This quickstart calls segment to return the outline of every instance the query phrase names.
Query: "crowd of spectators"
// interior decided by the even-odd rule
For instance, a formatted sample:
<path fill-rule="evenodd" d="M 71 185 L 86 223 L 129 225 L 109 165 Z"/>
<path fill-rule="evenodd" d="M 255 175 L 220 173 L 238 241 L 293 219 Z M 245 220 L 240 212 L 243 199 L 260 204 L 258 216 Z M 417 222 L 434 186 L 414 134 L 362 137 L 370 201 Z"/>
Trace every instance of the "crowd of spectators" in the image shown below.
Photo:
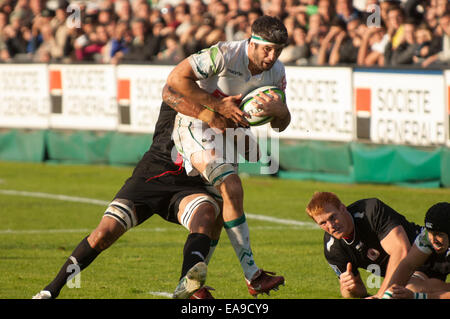
<path fill-rule="evenodd" d="M 347 64 L 365 66 L 388 66 L 411 65 L 425 67 L 450 63 L 450 0 L 240 0 L 136 0 L 100 0 L 96 1 L 40 0 L 0 0 L 0 62 L 20 61 L 70 63 L 89 61 L 97 63 L 177 63 L 187 56 L 219 41 L 248 39 L 250 35 L 250 26 L 255 19 L 264 14 L 278 17 L 284 21 L 289 33 L 289 43 L 280 56 L 282 63 L 298 65 L 336 65 Z"/>

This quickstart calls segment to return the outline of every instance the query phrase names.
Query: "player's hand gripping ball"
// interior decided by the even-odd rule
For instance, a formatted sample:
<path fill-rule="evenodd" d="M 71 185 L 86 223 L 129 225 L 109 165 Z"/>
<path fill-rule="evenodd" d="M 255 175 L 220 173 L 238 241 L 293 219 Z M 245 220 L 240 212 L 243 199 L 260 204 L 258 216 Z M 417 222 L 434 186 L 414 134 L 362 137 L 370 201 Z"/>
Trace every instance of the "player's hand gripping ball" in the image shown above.
<path fill-rule="evenodd" d="M 260 104 L 255 97 L 257 95 L 262 92 L 266 94 L 271 96 L 271 93 L 268 91 L 271 90 L 280 96 L 283 102 L 285 103 L 285 96 L 284 92 L 275 86 L 263 86 L 252 91 L 245 96 L 242 100 L 240 106 L 241 110 L 248 113 L 251 117 L 247 119 L 251 126 L 258 126 L 270 122 L 273 118 L 269 116 L 258 116 L 258 113 L 262 111 L 259 107 Z"/>

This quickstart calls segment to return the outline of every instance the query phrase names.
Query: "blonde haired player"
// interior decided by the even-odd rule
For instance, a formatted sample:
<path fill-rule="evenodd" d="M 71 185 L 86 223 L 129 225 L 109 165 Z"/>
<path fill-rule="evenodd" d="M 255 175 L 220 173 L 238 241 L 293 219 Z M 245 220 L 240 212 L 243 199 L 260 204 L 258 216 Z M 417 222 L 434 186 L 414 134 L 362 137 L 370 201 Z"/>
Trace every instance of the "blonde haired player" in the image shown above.
<path fill-rule="evenodd" d="M 381 298 L 388 285 L 392 275 L 400 262 L 407 254 L 415 237 L 421 232 L 421 227 L 406 220 L 406 218 L 378 199 L 372 198 L 359 200 L 347 206 L 343 204 L 336 194 L 329 192 L 315 192 L 306 208 L 307 213 L 324 231 L 324 253 L 327 261 L 339 278 L 340 290 L 343 297 L 348 298 L 358 298 L 369 297 L 366 288 L 357 268 L 372 269 L 376 267 L 380 270 L 379 276 L 385 277 L 376 294 L 371 298 Z M 420 280 L 415 277 L 410 281 L 420 285 Z"/>

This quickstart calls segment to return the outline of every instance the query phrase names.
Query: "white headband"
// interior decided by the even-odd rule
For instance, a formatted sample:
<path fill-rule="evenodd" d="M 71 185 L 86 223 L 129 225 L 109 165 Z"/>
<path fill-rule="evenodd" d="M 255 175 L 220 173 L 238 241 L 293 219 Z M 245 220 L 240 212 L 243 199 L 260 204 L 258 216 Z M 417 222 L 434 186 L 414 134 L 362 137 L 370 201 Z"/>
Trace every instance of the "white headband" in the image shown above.
<path fill-rule="evenodd" d="M 258 44 L 271 45 L 278 45 L 277 43 L 271 42 L 266 40 L 262 37 L 256 34 L 252 33 L 251 38 L 251 42 L 258 43 Z"/>

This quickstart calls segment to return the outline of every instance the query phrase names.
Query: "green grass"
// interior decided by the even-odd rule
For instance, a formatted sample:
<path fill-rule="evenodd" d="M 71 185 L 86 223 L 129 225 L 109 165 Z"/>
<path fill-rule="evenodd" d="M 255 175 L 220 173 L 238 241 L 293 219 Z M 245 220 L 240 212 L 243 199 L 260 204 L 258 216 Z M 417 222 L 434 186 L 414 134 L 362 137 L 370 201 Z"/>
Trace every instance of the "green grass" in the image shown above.
<path fill-rule="evenodd" d="M 29 298 L 51 281 L 74 248 L 98 223 L 106 207 L 99 205 L 5 194 L 0 195 L 0 299 Z M 183 227 L 166 222 L 158 216 L 154 216 L 142 225 L 130 231 L 109 249 L 101 254 L 81 275 L 81 288 L 63 289 L 59 298 L 125 298 L 142 299 L 165 298 L 149 292 L 172 292 L 176 286 L 181 268 L 183 244 L 188 233 Z M 255 261 L 262 268 L 282 274 L 286 279 L 286 286 L 264 298 L 300 299 L 307 298 L 340 298 L 337 278 L 323 257 L 322 231 L 293 225 L 285 225 L 248 218 Z M 307 181 L 282 180 L 268 177 L 251 177 L 243 179 L 245 194 L 245 209 L 247 213 L 263 215 L 284 219 L 311 222 L 303 211 L 313 191 L 324 190 L 336 192 L 345 203 L 368 197 L 378 197 L 403 214 L 411 221 L 422 224 L 425 211 L 435 202 L 448 200 L 449 189 L 414 189 L 382 185 L 354 185 L 332 184 Z M 0 162 L 0 190 L 16 190 L 84 197 L 110 201 L 132 171 L 132 167 L 91 166 L 85 165 L 62 165 Z M 215 288 L 214 297 L 219 298 L 251 298 L 247 291 L 240 266 L 224 232 L 209 268 L 207 284 Z M 364 279 L 368 273 L 364 270 L 360 270 Z"/>

